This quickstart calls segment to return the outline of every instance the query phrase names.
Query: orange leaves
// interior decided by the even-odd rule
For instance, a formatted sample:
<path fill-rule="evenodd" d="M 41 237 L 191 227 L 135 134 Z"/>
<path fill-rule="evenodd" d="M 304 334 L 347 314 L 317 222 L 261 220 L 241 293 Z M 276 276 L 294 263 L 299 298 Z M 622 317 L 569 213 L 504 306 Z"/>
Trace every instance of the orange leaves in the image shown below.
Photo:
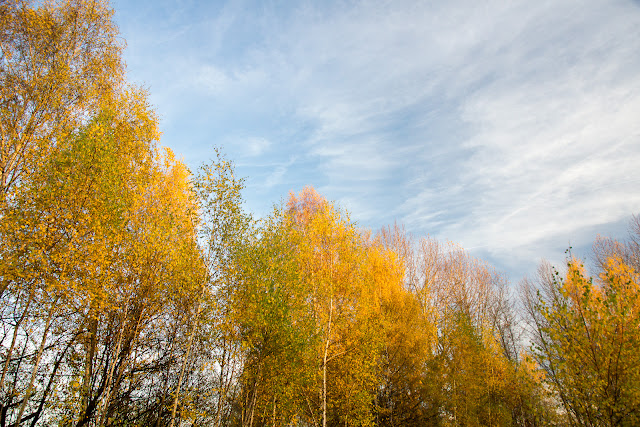
<path fill-rule="evenodd" d="M 117 37 L 117 28 L 111 20 L 111 13 L 103 2 L 84 0 L 70 0 L 37 5 L 30 2 L 4 2 L 2 13 L 0 46 L 4 65 L 0 74 L 0 96 L 5 100 L 0 115 L 0 171 L 1 175 L 0 190 L 4 195 L 29 174 L 59 141 L 67 137 L 70 131 L 83 123 L 97 110 L 99 105 L 119 91 L 124 79 L 124 68 L 120 58 L 121 45 Z"/>
<path fill-rule="evenodd" d="M 80 370 L 86 370 L 81 393 L 96 393 L 90 389 L 106 377 L 91 378 L 92 372 L 99 376 L 107 372 L 109 379 L 94 398 L 93 409 L 107 410 L 110 397 L 129 368 L 131 351 L 138 346 L 141 337 L 164 333 L 164 329 L 153 330 L 151 319 L 160 311 L 165 318 L 182 301 L 190 299 L 204 280 L 204 268 L 196 245 L 194 205 L 188 171 L 169 151 L 161 155 L 156 148 L 158 130 L 155 115 L 149 108 L 144 92 L 133 90 L 118 93 L 110 88 L 102 99 L 82 99 L 99 93 L 75 91 L 73 105 L 65 104 L 66 83 L 59 80 L 62 101 L 51 100 L 47 105 L 77 114 L 77 121 L 45 111 L 37 111 L 39 99 L 32 100 L 34 106 L 25 109 L 44 121 L 2 135 L 3 150 L 0 156 L 0 170 L 4 164 L 3 198 L 0 207 L 0 233 L 3 238 L 0 268 L 0 296 L 8 289 L 8 298 L 18 308 L 24 307 L 18 324 L 13 329 L 14 337 L 23 336 L 24 351 L 34 351 L 27 338 L 36 330 L 38 356 L 33 363 L 20 365 L 22 382 L 16 385 L 16 396 L 24 396 L 17 416 L 34 403 L 30 396 L 47 396 L 36 380 L 41 360 L 54 360 L 70 379 Z M 86 348 L 86 334 L 93 336 L 86 364 L 76 355 L 72 364 L 66 364 L 65 353 L 71 348 Z M 75 333 L 66 347 L 46 346 L 48 341 L 62 339 L 51 334 L 53 330 Z M 81 406 L 71 404 L 79 389 L 71 386 L 72 395 L 59 399 L 74 407 L 72 417 L 80 417 Z M 1 111 L 3 121 L 24 106 L 10 102 Z M 99 363 L 92 355 L 101 348 L 106 356 Z M 64 78 L 63 66 L 42 72 L 60 72 L 56 78 Z M 3 369 L 10 369 L 11 349 Z M 114 360 L 119 357 L 126 362 L 116 367 Z M 12 155 L 16 148 L 24 157 L 20 159 Z M 42 311 L 47 312 L 47 321 L 42 325 Z M 28 12 L 38 16 L 45 9 Z M 3 74 L 4 80 L 17 77 Z M 94 364 L 106 363 L 99 370 Z M 99 82 L 99 73 L 91 78 Z"/>
<path fill-rule="evenodd" d="M 599 275 L 604 292 L 612 292 L 616 294 L 618 305 L 617 310 L 626 310 L 620 305 L 629 304 L 628 309 L 632 311 L 626 314 L 633 316 L 637 316 L 640 310 L 638 303 L 640 303 L 638 296 L 640 292 L 640 272 L 624 262 L 619 256 L 613 255 L 607 259 L 605 270 Z"/>
<path fill-rule="evenodd" d="M 310 186 L 304 188 L 298 196 L 291 192 L 287 205 L 287 211 L 296 224 L 308 224 L 315 218 L 320 218 L 323 212 L 325 212 L 329 207 L 329 203 L 318 193 Z"/>
<path fill-rule="evenodd" d="M 420 426 L 438 421 L 460 425 L 501 425 L 516 422 L 516 417 L 531 417 L 531 407 L 526 408 L 525 401 L 535 406 L 539 401 L 535 396 L 541 385 L 520 370 L 519 363 L 516 319 L 505 279 L 485 263 L 472 257 L 456 244 L 443 244 L 432 238 L 424 238 L 414 242 L 399 226 L 383 230 L 381 238 L 385 245 L 394 252 L 404 268 L 404 274 L 398 276 L 404 283 L 405 292 L 401 300 L 394 303 L 385 323 L 386 334 L 382 376 L 384 385 L 379 393 L 380 414 L 387 426 L 414 423 Z"/>
<path fill-rule="evenodd" d="M 639 420 L 637 411 L 640 406 L 640 393 L 636 392 L 640 377 L 635 368 L 640 362 L 637 355 L 637 349 L 640 344 L 638 305 L 639 298 L 638 273 L 613 252 L 602 264 L 604 268 L 600 275 L 598 283 L 587 277 L 583 266 L 575 258 L 569 261 L 565 280 L 552 282 L 558 289 L 555 299 L 538 301 L 537 311 L 540 315 L 538 323 L 542 339 L 537 354 L 548 374 L 548 380 L 558 393 L 571 417 L 579 423 L 591 424 L 600 419 L 607 419 L 612 424 Z"/>
<path fill-rule="evenodd" d="M 311 188 L 307 187 L 298 196 L 292 195 L 287 204 L 287 217 L 291 224 L 291 233 L 298 259 L 300 276 L 305 284 L 310 313 L 315 322 L 316 333 L 319 340 L 316 352 L 317 365 L 319 369 L 317 383 L 321 399 L 316 404 L 319 419 L 324 423 L 339 422 L 367 424 L 371 418 L 370 406 L 374 398 L 372 392 L 375 382 L 380 350 L 384 336 L 379 331 L 383 326 L 382 307 L 398 297 L 402 280 L 401 265 L 396 256 L 376 241 L 358 231 L 345 213 L 339 211 Z M 315 399 L 315 393 L 310 390 L 310 398 Z"/>

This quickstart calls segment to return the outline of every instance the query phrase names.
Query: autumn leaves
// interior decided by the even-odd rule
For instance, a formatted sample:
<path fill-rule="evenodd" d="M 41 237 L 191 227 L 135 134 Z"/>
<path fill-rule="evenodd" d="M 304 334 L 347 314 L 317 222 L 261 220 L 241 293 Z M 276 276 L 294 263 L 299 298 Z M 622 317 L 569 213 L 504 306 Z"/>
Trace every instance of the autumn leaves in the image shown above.
<path fill-rule="evenodd" d="M 538 288 L 535 295 L 530 283 L 524 283 L 524 299 L 535 333 L 533 355 L 547 374 L 547 380 L 566 411 L 568 420 L 581 425 L 633 425 L 640 422 L 640 381 L 638 349 L 640 345 L 640 321 L 639 310 L 640 280 L 637 261 L 638 247 L 634 243 L 627 246 L 608 240 L 601 240 L 599 256 L 602 268 L 598 278 L 587 277 L 582 263 L 575 259 L 570 259 L 565 278 L 550 268 L 542 268 L 538 280 Z"/>
<path fill-rule="evenodd" d="M 0 2 L 1 83 L 0 146 L 0 425 L 151 426 L 204 425 L 222 426 L 339 425 L 417 426 L 432 425 L 630 425 L 640 422 L 639 362 L 638 235 L 628 245 L 602 239 L 597 246 L 599 275 L 591 280 L 577 260 L 570 260 L 566 274 L 543 268 L 537 282 L 524 282 L 519 300 L 502 275 L 456 246 L 427 238 L 416 241 L 397 225 L 375 234 L 359 229 L 345 212 L 308 187 L 258 221 L 242 209 L 242 180 L 235 175 L 232 163 L 220 154 L 193 174 L 169 150 L 160 146 L 157 120 L 144 92 L 126 83 L 117 32 L 106 2 L 90 0 L 63 0 L 55 2 Z"/>
<path fill-rule="evenodd" d="M 3 350 L 2 359 L 0 425 L 37 424 L 108 424 L 122 404 L 120 395 L 123 385 L 135 383 L 134 371 L 154 357 L 147 354 L 154 341 L 174 332 L 158 325 L 172 323 L 172 316 L 182 316 L 180 295 L 190 294 L 205 273 L 194 237 L 194 201 L 185 167 L 153 142 L 158 139 L 157 121 L 143 91 L 126 86 L 116 29 L 106 3 L 76 1 L 43 3 L 3 2 L 1 6 L 2 90 L 0 167 L 2 171 L 0 294 L 2 300 Z"/>

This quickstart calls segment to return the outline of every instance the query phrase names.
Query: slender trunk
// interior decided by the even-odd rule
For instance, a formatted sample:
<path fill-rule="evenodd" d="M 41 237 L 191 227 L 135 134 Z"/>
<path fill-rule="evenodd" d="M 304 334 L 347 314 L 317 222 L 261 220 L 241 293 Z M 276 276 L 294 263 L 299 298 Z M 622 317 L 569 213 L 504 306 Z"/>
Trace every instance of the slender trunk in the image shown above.
<path fill-rule="evenodd" d="M 241 410 L 241 426 L 244 427 L 247 425 L 246 421 L 248 409 L 249 407 L 249 392 L 244 393 L 244 391 L 243 390 L 242 395 L 244 395 L 244 402 L 243 406 Z"/>
<path fill-rule="evenodd" d="M 261 378 L 262 374 L 262 369 L 263 368 L 259 367 L 258 372 L 252 375 L 253 383 L 251 387 L 246 387 L 251 390 L 246 393 L 247 397 L 245 400 L 245 407 L 243 410 L 243 419 L 242 423 L 243 427 L 252 427 L 254 419 L 258 390 L 258 385 L 260 382 L 259 378 Z M 245 418 L 244 412 L 248 412 L 248 422 Z M 250 404 L 248 401 L 250 396 Z M 263 420 L 264 418 L 264 412 L 263 414 Z"/>
<path fill-rule="evenodd" d="M 167 399 L 168 387 L 169 378 L 171 374 L 171 369 L 172 363 L 167 363 L 167 367 L 164 376 L 163 383 L 162 396 L 160 402 L 158 411 L 158 415 L 154 423 L 154 427 L 159 427 L 162 414 L 165 403 Z M 177 333 L 178 326 L 177 325 L 178 322 L 175 322 L 175 325 L 171 334 L 169 352 L 170 361 L 174 354 L 174 349 Z"/>
<path fill-rule="evenodd" d="M 88 328 L 89 336 L 87 340 L 85 340 L 85 369 L 82 388 L 82 397 L 81 414 L 85 412 L 90 398 L 91 390 L 91 381 L 93 377 L 93 362 L 95 355 L 95 351 L 97 344 L 97 329 L 98 321 L 93 309 L 91 309 L 89 313 L 89 323 Z"/>
<path fill-rule="evenodd" d="M 3 408 L 5 419 L 7 414 L 8 409 L 12 407 L 18 407 L 22 400 L 18 400 L 14 404 L 13 399 L 18 396 L 17 388 L 19 383 L 19 379 L 21 372 L 21 366 L 23 362 L 26 358 L 29 342 L 29 335 L 28 332 L 26 338 L 19 357 L 17 357 L 17 361 L 16 366 L 13 373 L 13 381 L 11 390 L 7 396 L 8 400 Z"/>
<path fill-rule="evenodd" d="M 33 297 L 33 291 L 31 291 L 25 308 L 14 328 L 13 334 L 12 341 L 7 354 L 0 379 L 0 391 L 2 391 L 4 387 L 4 383 L 13 351 L 14 350 L 19 328 L 27 313 Z"/>
<path fill-rule="evenodd" d="M 30 397 L 37 374 L 38 367 L 45 347 L 46 340 L 56 304 L 58 297 L 52 303 L 48 313 L 43 334 L 31 375 L 30 380 L 21 405 L 20 406 L 16 420 L 15 426 L 17 427 L 21 422 L 22 418 Z"/>
<path fill-rule="evenodd" d="M 122 324 L 119 332 L 115 350 L 113 354 L 114 356 L 110 362 L 104 390 L 105 396 L 99 406 L 98 415 L 98 425 L 105 425 L 105 420 L 111 394 L 111 390 L 110 388 L 114 370 L 118 359 L 123 338 L 125 326 L 126 326 L 126 319 L 128 312 L 128 300 L 125 305 L 125 310 L 123 315 Z"/>
<path fill-rule="evenodd" d="M 178 379 L 178 383 L 176 393 L 174 399 L 172 411 L 170 425 L 168 426 L 173 427 L 179 399 L 179 395 L 184 375 L 185 370 L 188 363 L 192 347 L 193 340 L 197 327 L 198 320 L 200 316 L 201 310 L 201 303 L 199 299 L 197 306 L 196 314 L 191 332 L 188 340 L 187 351 L 185 358 L 182 365 L 180 374 Z"/>
<path fill-rule="evenodd" d="M 53 369 L 46 387 L 41 398 L 37 409 L 32 419 L 31 427 L 35 427 L 43 411 L 46 400 L 49 394 L 54 383 L 56 374 L 67 352 L 71 348 L 77 337 L 76 333 L 73 338 L 68 342 L 63 351 L 55 362 Z"/>
<path fill-rule="evenodd" d="M 154 427 L 159 427 L 162 414 L 162 409 L 164 406 L 166 399 L 166 391 L 168 380 L 168 374 L 164 382 L 164 389 L 162 397 L 160 401 L 158 413 L 157 417 L 154 424 Z"/>
<path fill-rule="evenodd" d="M 323 362 L 323 380 L 322 401 L 322 427 L 326 427 L 326 413 L 327 409 L 326 394 L 326 351 L 325 349 L 325 354 Z"/>
<path fill-rule="evenodd" d="M 314 411 L 311 406 L 311 404 L 307 395 L 305 393 L 305 400 L 307 404 L 308 412 L 309 410 L 309 415 L 311 418 L 313 422 L 313 426 L 316 427 L 318 426 L 318 424 L 315 417 Z"/>
<path fill-rule="evenodd" d="M 118 367 L 117 376 L 111 387 L 111 392 L 108 396 L 110 401 L 113 391 L 118 390 L 122 381 L 122 379 L 129 366 L 131 363 L 131 354 L 135 344 L 136 337 L 138 336 L 143 316 L 143 310 L 141 309 L 137 319 L 136 324 L 132 333 L 127 341 L 127 345 L 122 351 L 122 355 L 120 358 L 121 362 Z"/>
<path fill-rule="evenodd" d="M 332 317 L 333 305 L 333 295 L 330 300 L 330 307 L 328 324 L 328 328 L 324 351 L 323 358 L 323 379 L 322 402 L 322 426 L 326 427 L 327 423 L 327 366 L 328 350 L 330 342 L 331 336 Z"/>
<path fill-rule="evenodd" d="M 257 394 L 257 384 L 258 383 L 254 382 L 253 394 L 252 398 L 251 407 L 250 418 L 249 427 L 252 427 L 253 423 L 255 410 L 255 406 Z"/>
<path fill-rule="evenodd" d="M 226 398 L 226 388 L 227 390 L 225 379 L 226 359 L 227 349 L 225 340 L 223 338 L 223 351 L 221 359 L 219 382 L 220 380 L 220 388 L 217 405 L 217 409 L 216 418 L 214 426 L 219 426 L 221 422 L 224 401 Z"/>
<path fill-rule="evenodd" d="M 273 404 L 272 419 L 272 423 L 273 427 L 277 426 L 276 425 L 276 397 L 274 393 Z"/>

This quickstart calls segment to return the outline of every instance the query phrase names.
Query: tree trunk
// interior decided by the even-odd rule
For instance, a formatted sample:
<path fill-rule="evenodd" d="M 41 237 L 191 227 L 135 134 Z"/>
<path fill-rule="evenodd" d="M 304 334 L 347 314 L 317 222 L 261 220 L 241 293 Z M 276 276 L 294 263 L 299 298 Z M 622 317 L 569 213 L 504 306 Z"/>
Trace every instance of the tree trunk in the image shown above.
<path fill-rule="evenodd" d="M 27 313 L 33 297 L 33 291 L 31 291 L 28 298 L 27 304 L 20 318 L 16 324 L 14 328 L 13 334 L 12 341 L 7 354 L 0 379 L 0 391 L 2 391 L 4 387 L 4 383 L 13 351 L 15 347 L 15 343 L 17 339 L 19 328 Z"/>
<path fill-rule="evenodd" d="M 91 382 L 93 375 L 93 362 L 95 355 L 95 351 L 97 344 L 97 329 L 98 321 L 92 308 L 89 313 L 89 323 L 88 328 L 89 336 L 85 343 L 86 350 L 85 353 L 85 369 L 82 388 L 82 400 L 81 413 L 86 412 L 91 392 Z"/>
<path fill-rule="evenodd" d="M 198 303 L 197 310 L 190 336 L 189 336 L 187 348 L 187 352 L 183 361 L 180 374 L 178 379 L 178 383 L 174 399 L 172 411 L 170 425 L 168 426 L 173 427 L 179 399 L 179 395 L 186 367 L 188 363 L 191 351 L 194 336 L 197 328 L 197 323 L 200 315 L 201 309 L 201 305 L 199 301 Z"/>
<path fill-rule="evenodd" d="M 29 383 L 24 396 L 22 404 L 20 406 L 16 420 L 15 427 L 19 426 L 33 388 L 38 368 L 44 349 L 55 306 L 58 298 L 56 298 L 52 303 L 48 313 L 43 334 L 31 375 Z"/>
<path fill-rule="evenodd" d="M 327 423 L 327 370 L 328 350 L 331 338 L 332 315 L 333 307 L 333 296 L 331 296 L 330 301 L 330 307 L 328 324 L 328 328 L 324 351 L 323 358 L 323 378 L 322 401 L 322 426 L 326 427 Z"/>
<path fill-rule="evenodd" d="M 123 315 L 122 324 L 119 332 L 113 359 L 110 362 L 104 389 L 105 396 L 99 406 L 98 415 L 98 425 L 105 425 L 105 420 L 111 394 L 111 384 L 115 367 L 119 355 L 125 329 L 128 311 L 128 299 L 125 304 L 125 310 Z"/>
<path fill-rule="evenodd" d="M 171 416 L 170 427 L 173 427 L 174 423 L 175 416 L 179 399 L 179 395 L 184 375 L 185 370 L 188 363 L 192 347 L 193 340 L 197 327 L 198 322 L 202 309 L 202 300 L 206 291 L 206 287 L 202 286 L 199 295 L 197 303 L 196 311 L 196 315 L 194 321 L 191 333 L 189 337 L 187 348 L 187 352 L 181 368 L 181 371 L 179 376 L 178 383 Z"/>

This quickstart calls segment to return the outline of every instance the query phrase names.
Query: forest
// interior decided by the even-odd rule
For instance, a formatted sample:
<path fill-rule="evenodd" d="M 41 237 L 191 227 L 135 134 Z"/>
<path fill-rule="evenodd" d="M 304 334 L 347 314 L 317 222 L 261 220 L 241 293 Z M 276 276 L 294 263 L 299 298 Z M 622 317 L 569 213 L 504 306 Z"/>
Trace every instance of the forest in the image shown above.
<path fill-rule="evenodd" d="M 537 276 L 514 285 L 487 263 L 473 257 L 457 244 L 411 235 L 398 223 L 375 232 L 361 229 L 342 208 L 308 187 L 275 206 L 268 217 L 255 218 L 243 208 L 243 182 L 221 150 L 212 152 L 212 159 L 193 172 L 160 142 L 159 122 L 144 90 L 127 82 L 122 54 L 124 46 L 107 1 L 94 0 L 22 1 L 0 1 L 0 426 L 541 426 L 545 425 L 630 426 L 640 424 L 640 217 L 632 217 L 628 241 L 600 238 L 594 244 L 591 272 L 568 251 L 565 266 L 541 265 Z"/>

